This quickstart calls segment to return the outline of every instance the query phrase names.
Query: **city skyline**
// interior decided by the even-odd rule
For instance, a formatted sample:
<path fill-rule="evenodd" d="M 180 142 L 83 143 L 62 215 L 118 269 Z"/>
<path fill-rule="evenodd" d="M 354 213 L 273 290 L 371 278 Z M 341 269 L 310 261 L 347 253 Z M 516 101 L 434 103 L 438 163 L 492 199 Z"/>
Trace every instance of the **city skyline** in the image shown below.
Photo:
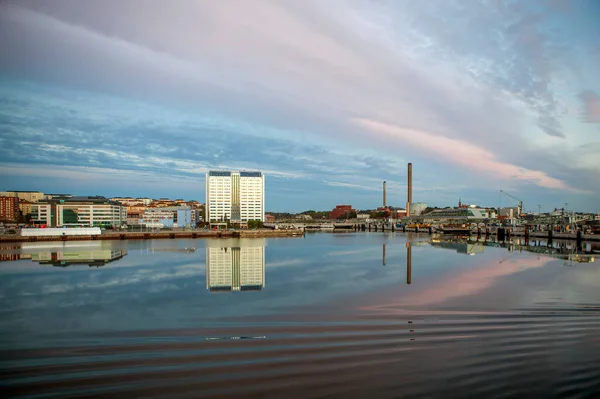
<path fill-rule="evenodd" d="M 5 189 L 113 196 L 204 198 L 204 174 L 210 170 L 262 170 L 268 177 L 265 201 L 269 210 L 297 212 L 349 203 L 358 209 L 374 209 L 381 201 L 381 182 L 386 180 L 388 203 L 402 207 L 406 200 L 406 162 L 414 162 L 413 201 L 439 206 L 454 205 L 459 197 L 466 203 L 495 207 L 513 205 L 499 193 L 501 189 L 523 200 L 526 209 L 536 211 L 565 207 L 587 212 L 600 212 L 600 90 L 595 68 L 600 62 L 600 28 L 596 22 L 600 7 L 597 1 L 468 2 L 468 6 L 449 2 L 299 2 L 289 1 L 252 3 L 179 1 L 175 4 L 138 2 L 58 0 L 49 3 L 5 1 L 0 6 L 0 154 L 0 171 Z"/>
<path fill-rule="evenodd" d="M 154 208 L 153 202 L 173 202 L 182 201 L 186 203 L 197 203 L 204 206 L 205 195 L 201 198 L 166 197 L 162 195 L 151 197 L 135 195 L 129 196 L 111 196 L 100 194 L 87 194 L 83 195 L 80 193 L 64 193 L 59 195 L 66 195 L 78 198 L 102 199 L 119 202 L 122 202 L 124 206 L 129 206 L 127 202 L 139 200 L 145 200 L 145 205 L 152 209 L 166 209 L 169 207 L 161 206 Z M 504 199 L 500 200 L 501 206 L 485 204 L 474 204 L 462 202 L 459 196 L 458 203 L 438 203 L 428 204 L 420 202 L 413 202 L 412 205 L 417 205 L 420 212 L 426 209 L 438 209 L 442 210 L 448 208 L 474 207 L 486 209 L 516 209 L 518 205 L 514 200 L 508 199 Z M 559 211 L 583 213 L 597 213 L 583 209 L 573 209 L 568 203 L 564 203 L 563 206 L 558 206 L 548 209 L 538 206 L 523 207 L 524 212 L 533 214 L 540 213 L 549 213 Z M 329 212 L 339 206 L 350 206 L 352 205 L 334 204 L 325 204 L 320 207 L 309 209 L 272 209 L 264 208 L 264 214 L 271 212 L 274 213 L 283 213 L 300 214 L 308 211 L 325 212 Z M 58 195 L 56 194 L 47 194 L 41 191 L 35 190 L 7 190 L 4 192 L 13 193 L 19 192 L 24 193 L 36 193 L 50 195 Z M 377 204 L 373 204 L 369 207 L 360 208 L 354 209 L 357 211 L 374 211 L 382 208 Z M 405 204 L 399 204 L 394 203 L 386 205 L 390 209 L 404 210 Z M 31 202 L 26 200 L 22 202 L 32 205 L 37 202 Z M 46 199 L 40 201 L 46 203 Z"/>

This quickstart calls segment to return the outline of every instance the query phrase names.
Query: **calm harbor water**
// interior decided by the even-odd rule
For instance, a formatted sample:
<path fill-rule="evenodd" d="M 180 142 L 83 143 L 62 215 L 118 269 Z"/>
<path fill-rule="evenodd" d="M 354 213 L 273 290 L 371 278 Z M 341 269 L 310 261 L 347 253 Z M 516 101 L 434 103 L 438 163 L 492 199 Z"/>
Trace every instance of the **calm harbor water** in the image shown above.
<path fill-rule="evenodd" d="M 449 240 L 415 234 L 349 233 L 335 234 L 317 233 L 301 238 L 209 240 L 176 240 L 0 244 L 0 373 L 2 397 L 274 397 L 297 398 L 326 397 L 478 397 L 598 397 L 600 390 L 600 264 L 597 244 L 586 244 L 577 250 L 573 244 L 534 242 L 520 245 Z"/>

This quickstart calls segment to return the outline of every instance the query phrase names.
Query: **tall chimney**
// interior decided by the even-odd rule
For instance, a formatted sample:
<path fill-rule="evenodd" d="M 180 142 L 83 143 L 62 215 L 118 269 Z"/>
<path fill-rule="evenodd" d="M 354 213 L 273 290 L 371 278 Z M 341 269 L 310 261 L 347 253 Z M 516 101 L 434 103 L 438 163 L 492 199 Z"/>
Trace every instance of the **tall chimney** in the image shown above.
<path fill-rule="evenodd" d="M 412 202 L 412 163 L 408 163 L 408 195 L 406 208 L 407 214 L 407 216 L 410 216 L 410 205 Z"/>
<path fill-rule="evenodd" d="M 383 181 L 383 206 L 385 209 L 386 205 L 386 181 Z"/>

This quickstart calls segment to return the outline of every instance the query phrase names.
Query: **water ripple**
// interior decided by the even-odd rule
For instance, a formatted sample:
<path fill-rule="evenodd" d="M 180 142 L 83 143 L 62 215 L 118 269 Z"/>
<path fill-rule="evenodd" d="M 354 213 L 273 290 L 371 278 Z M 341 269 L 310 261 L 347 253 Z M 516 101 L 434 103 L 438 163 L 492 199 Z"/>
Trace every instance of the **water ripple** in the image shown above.
<path fill-rule="evenodd" d="M 591 395 L 600 389 L 600 346 L 598 335 L 600 328 L 600 307 L 592 304 L 567 306 L 541 305 L 507 312 L 469 313 L 457 311 L 411 313 L 409 317 L 400 309 L 387 309 L 397 313 L 363 313 L 344 319 L 335 316 L 329 323 L 303 314 L 301 322 L 282 315 L 272 317 L 281 320 L 275 325 L 269 321 L 255 322 L 252 326 L 231 319 L 218 327 L 198 329 L 142 331 L 104 334 L 88 337 L 95 345 L 81 344 L 5 350 L 0 351 L 0 381 L 4 393 L 10 397 L 173 397 L 221 397 L 244 396 L 279 397 L 358 397 L 369 392 L 378 397 L 426 397 L 432 395 L 454 397 L 511 397 L 525 395 L 549 397 L 573 397 Z"/>

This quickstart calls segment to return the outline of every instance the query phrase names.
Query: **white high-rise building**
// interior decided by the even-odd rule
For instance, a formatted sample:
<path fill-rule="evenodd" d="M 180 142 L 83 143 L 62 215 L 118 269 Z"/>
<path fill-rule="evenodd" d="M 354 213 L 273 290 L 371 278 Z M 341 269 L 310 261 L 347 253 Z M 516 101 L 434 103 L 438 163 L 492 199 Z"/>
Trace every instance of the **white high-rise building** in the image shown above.
<path fill-rule="evenodd" d="M 209 222 L 219 222 L 229 220 L 233 222 L 246 222 L 249 220 L 256 220 L 265 221 L 264 200 L 264 175 L 260 172 L 254 172 L 242 171 L 238 172 L 226 171 L 209 171 L 206 175 L 206 220 Z"/>

